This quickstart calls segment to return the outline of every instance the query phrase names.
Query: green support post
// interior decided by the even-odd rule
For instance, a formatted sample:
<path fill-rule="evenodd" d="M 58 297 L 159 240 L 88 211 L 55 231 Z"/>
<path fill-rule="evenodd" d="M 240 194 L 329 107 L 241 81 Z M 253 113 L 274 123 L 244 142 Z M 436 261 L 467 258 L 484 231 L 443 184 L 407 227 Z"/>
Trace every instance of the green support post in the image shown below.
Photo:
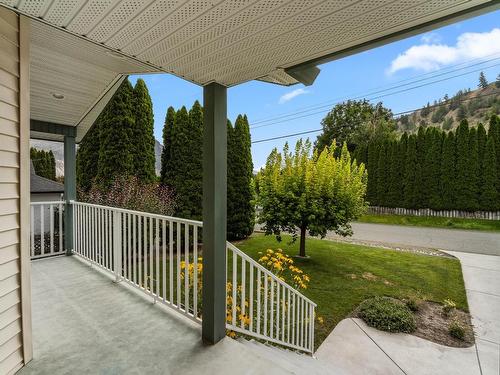
<path fill-rule="evenodd" d="M 202 338 L 204 343 L 214 344 L 225 337 L 226 301 L 226 229 L 227 149 L 227 88 L 215 82 L 204 86 L 204 129 L 203 152 L 203 286 L 202 290 L 203 300 Z"/>
<path fill-rule="evenodd" d="M 76 199 L 76 151 L 75 136 L 64 136 L 64 196 L 65 200 L 64 221 L 64 244 L 67 255 L 71 255 L 73 250 L 73 207 L 69 202 Z"/>

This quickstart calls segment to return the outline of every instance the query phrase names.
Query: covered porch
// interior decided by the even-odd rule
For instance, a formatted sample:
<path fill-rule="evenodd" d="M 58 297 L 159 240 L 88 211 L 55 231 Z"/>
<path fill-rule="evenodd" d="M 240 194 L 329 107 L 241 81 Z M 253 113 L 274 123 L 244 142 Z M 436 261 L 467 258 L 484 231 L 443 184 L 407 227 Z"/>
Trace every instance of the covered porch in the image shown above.
<path fill-rule="evenodd" d="M 0 0 L 0 217 L 0 279 L 2 283 L 0 322 L 2 337 L 0 344 L 0 373 L 14 373 L 25 366 L 27 373 L 69 373 L 73 372 L 142 373 L 152 372 L 215 373 L 249 366 L 247 373 L 266 373 L 275 366 L 238 349 L 238 343 L 225 338 L 227 328 L 310 353 L 313 349 L 314 303 L 295 291 L 226 242 L 226 184 L 227 88 L 255 79 L 281 85 L 312 84 L 319 73 L 317 65 L 500 7 L 496 0 L 451 1 L 246 1 L 48 1 L 22 1 Z M 203 320 L 197 315 L 197 290 L 190 288 L 190 277 L 181 278 L 181 256 L 196 263 L 194 235 L 179 228 L 192 223 L 104 207 L 76 205 L 75 160 L 76 144 L 81 141 L 127 74 L 171 73 L 204 87 L 203 179 Z M 31 261 L 33 237 L 30 233 L 29 166 L 29 138 L 65 141 L 65 200 L 50 217 L 48 251 L 78 255 Z M 232 290 L 231 323 L 227 324 L 227 285 L 229 280 L 249 287 L 241 296 Z M 250 323 L 237 323 L 236 302 L 244 313 L 248 296 L 255 296 Z M 175 295 L 167 292 L 164 274 L 175 261 Z M 134 229 L 149 233 L 141 249 Z M 78 262 L 82 259 L 105 273 L 100 274 Z M 56 237 L 53 223 L 55 216 L 60 221 Z M 157 255 L 161 248 L 170 258 Z M 173 309 L 165 314 L 160 305 Z M 144 262 L 137 266 L 131 259 Z M 113 279 L 125 287 L 113 285 Z"/>
<path fill-rule="evenodd" d="M 215 346 L 204 346 L 200 339 L 202 326 L 160 304 L 153 304 L 151 298 L 138 292 L 134 288 L 116 284 L 113 277 L 77 257 L 60 256 L 51 258 L 36 260 L 32 262 L 33 355 L 33 359 L 20 373 L 25 374 L 99 373 L 120 374 L 160 373 L 165 374 L 196 374 L 205 373 L 230 374 L 239 373 L 234 369 L 251 369 L 251 373 L 265 373 L 271 368 L 276 369 L 276 373 L 285 373 L 275 364 L 248 351 L 245 346 L 237 341 L 227 338 Z"/>

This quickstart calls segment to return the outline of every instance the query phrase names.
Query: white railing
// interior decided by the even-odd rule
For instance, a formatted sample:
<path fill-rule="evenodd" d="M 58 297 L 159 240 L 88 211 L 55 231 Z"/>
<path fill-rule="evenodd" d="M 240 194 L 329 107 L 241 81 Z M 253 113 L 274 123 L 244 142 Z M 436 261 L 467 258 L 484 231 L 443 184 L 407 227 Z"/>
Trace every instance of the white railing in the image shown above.
<path fill-rule="evenodd" d="M 64 202 L 59 201 L 53 202 L 34 202 L 30 203 L 30 253 L 32 259 L 62 254 L 65 252 L 63 244 L 63 224 Z"/>
<path fill-rule="evenodd" d="M 162 303 L 179 311 L 200 324 L 202 317 L 201 305 L 202 266 L 201 251 L 199 247 L 202 230 L 202 222 L 80 202 L 72 201 L 74 226 L 73 245 L 74 253 L 114 275 L 117 281 L 124 281 L 152 297 L 153 301 Z M 226 270 L 227 292 L 227 329 L 270 342 L 310 353 L 314 352 L 314 325 L 316 304 L 237 248 L 228 241 Z"/>
<path fill-rule="evenodd" d="M 202 222 L 166 216 L 78 202 L 72 202 L 74 209 L 74 252 L 94 264 L 114 274 L 118 281 L 125 281 L 153 298 L 154 302 L 162 303 L 179 311 L 196 322 L 201 322 L 200 298 L 201 282 L 198 271 L 198 237 L 201 233 Z"/>
<path fill-rule="evenodd" d="M 286 283 L 253 259 L 231 244 L 227 242 L 227 262 L 226 273 L 228 281 L 227 294 L 227 329 L 292 348 L 311 353 L 314 351 L 314 325 L 316 304 Z"/>

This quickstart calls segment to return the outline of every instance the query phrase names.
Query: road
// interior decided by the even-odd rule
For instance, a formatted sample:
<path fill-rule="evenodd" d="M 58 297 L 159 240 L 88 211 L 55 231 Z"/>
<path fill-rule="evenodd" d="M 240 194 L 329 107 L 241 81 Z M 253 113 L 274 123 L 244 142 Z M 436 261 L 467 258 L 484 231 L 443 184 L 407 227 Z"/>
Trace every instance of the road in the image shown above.
<path fill-rule="evenodd" d="M 500 233 L 494 232 L 451 229 L 433 228 L 393 225 L 362 223 L 352 223 L 354 233 L 351 239 L 356 240 L 383 243 L 398 246 L 407 246 L 422 247 L 454 251 L 500 256 Z M 334 233 L 330 233 L 327 237 L 335 237 Z"/>

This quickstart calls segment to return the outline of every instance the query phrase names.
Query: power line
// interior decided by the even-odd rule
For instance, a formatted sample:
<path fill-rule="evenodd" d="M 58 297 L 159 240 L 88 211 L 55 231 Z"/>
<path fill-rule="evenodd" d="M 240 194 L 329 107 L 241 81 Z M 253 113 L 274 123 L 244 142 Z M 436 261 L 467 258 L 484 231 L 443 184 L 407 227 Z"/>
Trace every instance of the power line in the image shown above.
<path fill-rule="evenodd" d="M 338 98 L 327 101 L 314 105 L 303 107 L 299 112 L 284 113 L 280 115 L 265 119 L 258 120 L 253 122 L 253 124 L 257 124 L 271 121 L 279 118 L 286 117 L 290 116 L 296 113 L 300 113 L 305 112 L 323 107 L 327 105 L 328 106 L 338 101 L 347 99 L 344 97 L 338 97 Z M 416 83 L 433 78 L 469 68 L 475 66 L 487 63 L 496 60 L 500 58 L 500 56 L 487 60 L 484 60 L 478 63 L 469 65 L 464 67 L 446 72 L 442 72 L 438 74 L 434 74 L 437 72 L 426 73 L 421 75 L 417 75 L 412 77 L 395 82 L 396 83 L 400 83 L 404 82 L 429 75 L 431 75 L 431 77 L 420 79 L 410 83 Z M 392 85 L 385 89 L 380 91 L 371 91 L 360 93 L 354 94 L 358 97 L 363 97 L 374 94 L 386 91 L 404 86 L 405 85 Z M 440 69 L 440 71 L 449 69 L 450 68 L 466 64 L 462 63 L 460 64 L 453 65 L 446 68 Z M 374 90 L 379 88 L 383 88 L 385 86 L 379 86 L 371 89 Z M 473 61 L 479 60 L 479 59 L 468 60 L 467 64 Z M 493 54 L 488 56 L 495 56 L 499 54 Z"/>
<path fill-rule="evenodd" d="M 498 64 L 490 65 L 490 66 L 456 75 L 449 77 L 444 78 L 430 82 L 400 90 L 389 93 L 376 96 L 368 98 L 368 100 L 380 99 L 381 98 L 410 91 L 419 88 L 451 79 L 474 73 L 480 71 L 494 67 L 499 66 L 500 64 L 499 62 Z M 309 112 L 311 110 L 306 110 L 308 111 L 297 112 L 293 114 L 299 114 L 304 113 L 304 115 L 291 117 L 293 115 L 288 115 L 289 118 L 277 121 L 262 125 L 253 126 L 249 129 L 255 129 L 263 127 L 271 126 L 289 121 L 312 116 L 318 114 L 324 113 L 324 110 L 322 110 L 310 113 L 306 113 L 304 112 Z M 323 106 L 317 108 L 329 107 L 332 104 Z M 355 97 L 350 100 L 361 98 L 359 97 Z"/>
<path fill-rule="evenodd" d="M 409 110 L 392 114 L 395 116 L 402 115 L 414 112 L 421 110 L 425 108 L 429 108 L 430 109 L 446 105 L 453 101 L 460 103 L 481 98 L 499 94 L 499 91 L 494 91 L 496 92 L 481 95 L 477 95 L 476 97 L 459 100 L 450 99 L 441 103 L 434 105 L 426 106 L 411 110 Z M 321 129 L 317 129 L 296 133 L 283 135 L 270 138 L 262 139 L 250 142 L 253 144 L 261 143 L 269 141 L 275 140 L 313 133 L 323 131 L 322 127 Z"/>

